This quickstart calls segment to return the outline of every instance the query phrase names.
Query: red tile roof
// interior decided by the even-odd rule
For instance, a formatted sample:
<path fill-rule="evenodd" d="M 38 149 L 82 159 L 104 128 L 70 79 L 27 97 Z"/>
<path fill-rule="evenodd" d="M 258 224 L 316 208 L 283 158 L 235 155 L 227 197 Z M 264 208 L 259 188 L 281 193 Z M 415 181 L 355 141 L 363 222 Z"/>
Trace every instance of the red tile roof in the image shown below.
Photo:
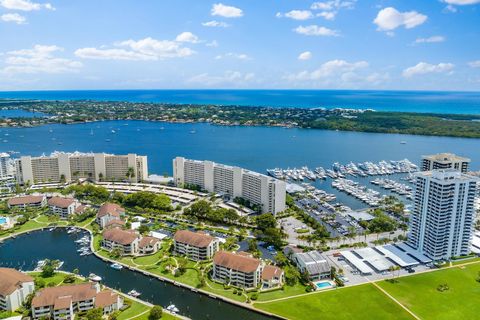
<path fill-rule="evenodd" d="M 135 231 L 131 230 L 124 230 L 117 228 L 111 228 L 113 229 L 108 229 L 103 231 L 103 238 L 110 241 L 121 244 L 122 245 L 129 245 L 133 242 L 139 237 L 137 233 Z"/>
<path fill-rule="evenodd" d="M 102 217 L 106 215 L 112 215 L 110 216 L 120 217 L 121 214 L 125 213 L 125 209 L 118 205 L 119 204 L 109 203 L 104 203 L 99 209 L 97 213 L 98 218 Z"/>
<path fill-rule="evenodd" d="M 96 296 L 97 292 L 95 284 L 91 283 L 86 283 L 84 284 L 68 285 L 53 287 L 45 288 L 38 291 L 37 292 L 32 300 L 32 307 L 36 308 L 44 306 L 56 306 L 59 298 L 63 300 L 58 302 L 58 306 L 63 306 L 67 303 L 63 298 L 69 297 L 72 302 L 77 302 L 81 301 L 90 300 Z"/>
<path fill-rule="evenodd" d="M 0 268 L 0 296 L 4 297 L 11 294 L 16 290 L 20 288 L 23 283 L 28 282 L 32 282 L 34 281 L 32 277 L 28 275 L 14 269 L 8 268 Z"/>
<path fill-rule="evenodd" d="M 272 265 L 266 265 L 263 270 L 261 276 L 262 280 L 270 280 L 276 278 L 280 278 L 283 272 L 284 271 L 280 268 Z"/>
<path fill-rule="evenodd" d="M 215 238 L 213 237 L 200 232 L 194 232 L 187 230 L 180 230 L 176 232 L 174 236 L 174 240 L 178 242 L 188 244 L 188 245 L 200 248 L 204 248 L 209 246 L 210 244 Z"/>
<path fill-rule="evenodd" d="M 37 204 L 42 202 L 44 198 L 44 196 L 34 196 L 28 195 L 30 196 L 22 196 L 11 198 L 8 201 L 8 205 L 16 205 Z"/>
<path fill-rule="evenodd" d="M 156 243 L 160 242 L 160 240 L 156 238 L 148 236 L 144 236 L 139 242 L 139 248 L 142 248 L 155 245 Z"/>
<path fill-rule="evenodd" d="M 55 197 L 51 197 L 47 202 L 49 206 L 53 206 L 61 208 L 67 208 L 71 205 L 75 203 L 75 200 L 71 198 Z"/>
<path fill-rule="evenodd" d="M 110 221 L 105 225 L 105 228 L 110 227 L 116 227 L 120 226 L 121 227 L 125 225 L 125 221 L 119 219 L 115 219 Z"/>
<path fill-rule="evenodd" d="M 95 307 L 103 308 L 114 304 L 117 303 L 118 299 L 118 294 L 117 294 L 112 291 L 107 289 L 98 293 L 95 298 Z"/>
<path fill-rule="evenodd" d="M 260 260 L 258 259 L 239 254 L 237 254 L 225 251 L 218 251 L 215 255 L 213 259 L 214 264 L 238 271 L 244 272 L 245 273 L 249 273 L 253 272 L 257 270 L 260 264 Z"/>

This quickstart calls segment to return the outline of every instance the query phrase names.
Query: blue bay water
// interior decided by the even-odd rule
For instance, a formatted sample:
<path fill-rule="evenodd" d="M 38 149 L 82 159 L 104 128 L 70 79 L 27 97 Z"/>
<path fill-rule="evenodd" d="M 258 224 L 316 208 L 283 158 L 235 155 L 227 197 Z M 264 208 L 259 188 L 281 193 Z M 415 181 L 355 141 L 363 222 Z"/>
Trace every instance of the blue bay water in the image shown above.
<path fill-rule="evenodd" d="M 238 127 L 216 126 L 203 123 L 185 124 L 139 121 L 105 121 L 101 122 L 67 125 L 58 124 L 29 128 L 0 128 L 0 152 L 12 150 L 20 152 L 20 155 L 38 155 L 59 151 L 105 152 L 118 154 L 135 153 L 149 156 L 149 172 L 159 174 L 172 174 L 172 159 L 177 155 L 200 160 L 207 159 L 222 163 L 238 166 L 265 173 L 267 168 L 282 167 L 300 167 L 306 165 L 312 168 L 319 166 L 329 168 L 335 162 L 345 163 L 354 162 L 408 159 L 415 163 L 419 163 L 421 155 L 442 152 L 451 152 L 472 158 L 472 170 L 480 170 L 480 139 L 475 139 L 368 133 L 347 132 L 305 129 L 288 129 L 272 127 Z M 337 193 L 338 200 L 354 208 L 364 207 L 362 203 L 346 195 Z M 330 181 L 319 184 L 322 189 L 333 192 Z M 364 178 L 363 185 L 369 184 L 370 178 Z"/>
<path fill-rule="evenodd" d="M 472 114 L 480 114 L 480 92 L 448 92 L 426 91 L 374 91 L 352 90 L 79 90 L 75 91 L 28 91 L 0 92 L 0 98 L 58 100 L 91 100 L 145 102 L 157 102 L 187 104 L 245 105 L 250 106 L 295 107 L 311 108 L 316 107 L 333 108 L 337 107 L 350 108 L 369 108 L 379 111 L 396 111 L 429 113 Z"/>

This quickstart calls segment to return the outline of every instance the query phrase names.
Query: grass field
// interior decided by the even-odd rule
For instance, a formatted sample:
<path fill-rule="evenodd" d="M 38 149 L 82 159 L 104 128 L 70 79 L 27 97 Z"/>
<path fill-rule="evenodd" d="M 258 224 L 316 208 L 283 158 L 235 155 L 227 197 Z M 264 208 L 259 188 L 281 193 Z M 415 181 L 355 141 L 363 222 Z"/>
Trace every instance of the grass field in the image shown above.
<path fill-rule="evenodd" d="M 286 317 L 293 320 L 298 319 L 304 320 L 309 319 L 335 320 L 366 319 L 373 320 L 378 319 L 387 320 L 391 319 L 400 320 L 412 319 L 412 317 L 404 310 L 371 284 L 364 285 L 322 292 L 295 298 L 264 303 L 254 303 L 255 307 L 270 312 Z"/>
<path fill-rule="evenodd" d="M 462 267 L 458 267 L 406 277 L 399 278 L 397 283 L 390 283 L 385 281 L 377 283 L 383 288 L 419 317 L 423 319 L 433 319 L 437 320 L 448 319 L 478 319 L 480 312 L 480 283 L 476 281 L 480 271 L 480 264 L 474 264 Z M 436 289 L 441 284 L 448 284 L 449 290 L 441 292 Z"/>

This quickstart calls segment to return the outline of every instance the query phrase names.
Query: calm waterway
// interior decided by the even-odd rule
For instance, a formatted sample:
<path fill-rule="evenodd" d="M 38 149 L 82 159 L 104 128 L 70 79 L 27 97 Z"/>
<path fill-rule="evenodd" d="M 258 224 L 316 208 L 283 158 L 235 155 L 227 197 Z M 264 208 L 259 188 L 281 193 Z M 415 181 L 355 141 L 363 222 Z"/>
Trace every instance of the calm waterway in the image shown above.
<path fill-rule="evenodd" d="M 435 113 L 480 114 L 480 92 L 422 91 L 390 91 L 368 90 L 227 90 L 80 90 L 48 91 L 24 91 L 0 92 L 0 98 L 19 99 L 60 100 L 89 100 L 112 101 L 151 102 L 187 104 L 205 104 L 230 105 L 311 108 L 315 107 L 332 108 L 369 108 L 380 111 L 394 111 Z"/>
<path fill-rule="evenodd" d="M 60 228 L 51 232 L 47 231 L 38 231 L 25 235 L 21 235 L 14 239 L 9 239 L 0 244 L 0 266 L 9 267 L 25 270 L 33 270 L 36 266 L 38 260 L 49 259 L 57 259 L 65 262 L 61 270 L 72 271 L 76 268 L 80 269 L 80 274 L 84 276 L 94 273 L 102 277 L 102 283 L 110 287 L 126 292 L 134 289 L 142 293 L 141 298 L 152 303 L 165 307 L 173 302 L 180 310 L 180 314 L 184 315 L 196 320 L 201 319 L 209 320 L 216 319 L 224 319 L 237 320 L 254 319 L 265 320 L 270 318 L 249 310 L 232 305 L 161 281 L 127 269 L 117 270 L 110 268 L 109 264 L 92 255 L 82 257 L 76 252 L 78 245 L 73 241 L 87 234 L 68 234 L 64 229 Z"/>
<path fill-rule="evenodd" d="M 172 174 L 172 159 L 177 156 L 182 156 L 195 159 L 207 159 L 222 163 L 238 166 L 265 173 L 267 168 L 282 167 L 300 167 L 306 165 L 312 168 L 319 166 L 330 168 L 334 162 L 347 163 L 354 162 L 408 159 L 415 163 L 419 162 L 421 155 L 442 152 L 451 152 L 472 158 L 472 169 L 480 170 L 480 139 L 475 139 L 368 133 L 331 131 L 307 129 L 289 129 L 269 127 L 216 126 L 203 123 L 185 124 L 139 121 L 106 121 L 102 122 L 67 125 L 58 124 L 29 128 L 0 128 L 0 151 L 16 151 L 21 153 L 13 156 L 48 154 L 56 150 L 61 151 L 104 152 L 120 154 L 133 153 L 149 156 L 149 173 Z M 331 189 L 331 180 L 316 185 L 327 191 L 337 194 L 337 199 L 353 208 L 365 207 L 362 202 Z M 359 181 L 368 185 L 370 177 Z"/>

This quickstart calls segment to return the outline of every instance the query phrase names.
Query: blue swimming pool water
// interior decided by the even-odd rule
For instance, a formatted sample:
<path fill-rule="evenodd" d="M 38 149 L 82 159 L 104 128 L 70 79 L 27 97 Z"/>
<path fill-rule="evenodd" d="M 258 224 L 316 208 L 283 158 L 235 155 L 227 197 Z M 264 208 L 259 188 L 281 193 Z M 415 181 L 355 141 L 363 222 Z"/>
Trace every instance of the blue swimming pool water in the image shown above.
<path fill-rule="evenodd" d="M 0 225 L 8 223 L 7 222 L 7 218 L 5 217 L 0 217 Z"/>
<path fill-rule="evenodd" d="M 329 282 L 319 282 L 317 283 L 316 284 L 317 288 L 322 289 L 328 288 L 332 286 Z"/>

